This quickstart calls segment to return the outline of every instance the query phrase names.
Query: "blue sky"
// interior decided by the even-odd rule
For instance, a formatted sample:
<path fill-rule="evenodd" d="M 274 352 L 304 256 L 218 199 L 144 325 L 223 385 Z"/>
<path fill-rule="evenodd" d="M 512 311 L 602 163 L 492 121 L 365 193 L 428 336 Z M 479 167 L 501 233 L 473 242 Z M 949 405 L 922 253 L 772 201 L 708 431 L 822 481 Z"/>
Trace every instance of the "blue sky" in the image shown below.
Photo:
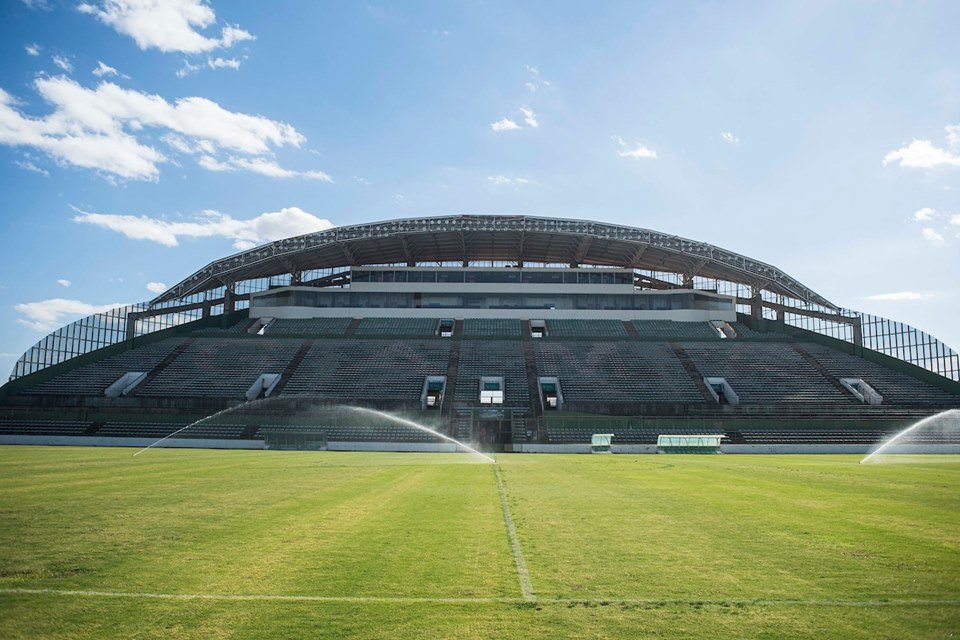
<path fill-rule="evenodd" d="M 146 0 L 0 0 L 0 323 L 0 370 L 8 371 L 19 354 L 54 327 L 104 305 L 148 300 L 161 282 L 170 286 L 211 260 L 273 238 L 318 228 L 400 217 L 462 213 L 509 213 L 594 219 L 651 228 L 713 243 L 777 265 L 839 305 L 904 321 L 960 348 L 960 37 L 960 3 L 937 3 L 430 2 L 414 3 L 169 1 L 160 11 Z"/>

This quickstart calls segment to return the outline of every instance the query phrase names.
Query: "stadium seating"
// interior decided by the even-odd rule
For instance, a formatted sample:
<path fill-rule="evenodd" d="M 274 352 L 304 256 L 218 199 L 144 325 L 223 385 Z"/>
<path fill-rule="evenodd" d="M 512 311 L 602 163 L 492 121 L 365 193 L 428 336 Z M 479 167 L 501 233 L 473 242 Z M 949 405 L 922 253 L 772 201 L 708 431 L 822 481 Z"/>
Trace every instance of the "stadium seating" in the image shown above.
<path fill-rule="evenodd" d="M 648 339 L 691 339 L 695 340 L 706 339 L 720 339 L 718 332 L 709 322 L 683 322 L 667 320 L 635 320 L 631 322 L 636 330 L 638 337 Z"/>
<path fill-rule="evenodd" d="M 626 337 L 627 333 L 622 321 L 616 320 L 582 320 L 572 319 L 570 320 L 551 320 L 547 322 L 548 336 L 553 337 L 591 337 L 595 338 L 616 337 Z"/>
<path fill-rule="evenodd" d="M 331 318 L 287 319 L 277 319 L 271 322 L 265 331 L 265 335 L 344 335 L 351 320 L 348 316 Z"/>
<path fill-rule="evenodd" d="M 132 371 L 149 372 L 185 341 L 181 338 L 171 338 L 142 346 L 69 371 L 28 389 L 23 393 L 30 394 L 57 395 L 79 395 L 98 396 L 103 395 L 104 390 L 124 374 Z"/>
<path fill-rule="evenodd" d="M 401 340 L 345 338 L 318 340 L 313 344 L 284 389 L 284 395 L 304 395 L 325 398 L 359 398 L 366 399 L 419 400 L 425 377 L 429 375 L 442 375 L 446 373 L 450 344 L 450 340 Z"/>
<path fill-rule="evenodd" d="M 689 434 L 708 434 L 721 433 L 718 429 L 698 427 L 693 428 L 680 426 L 648 426 L 624 424 L 618 427 L 607 427 L 614 433 L 613 444 L 656 444 L 658 435 L 665 433 L 678 435 Z M 547 437 L 549 443 L 558 444 L 589 443 L 593 434 L 598 432 L 598 426 L 589 424 L 579 425 L 572 421 L 552 424 L 547 422 Z"/>
<path fill-rule="evenodd" d="M 537 341 L 534 346 L 538 375 L 558 377 L 565 402 L 639 403 L 644 402 L 704 402 L 703 396 L 670 347 L 662 343 L 621 341 L 609 342 L 579 342 Z"/>
<path fill-rule="evenodd" d="M 261 373 L 281 373 L 292 358 L 301 344 L 300 340 L 280 340 L 264 338 L 231 339 L 227 338 L 202 338 L 194 341 L 168 366 L 152 380 L 143 384 L 136 394 L 145 397 L 191 397 L 242 398 Z"/>
<path fill-rule="evenodd" d="M 78 436 L 85 435 L 94 423 L 87 421 L 40 420 L 1 419 L 0 424 L 0 434 L 6 435 L 11 434 L 54 436 Z"/>
<path fill-rule="evenodd" d="M 504 378 L 505 391 L 503 407 L 528 407 L 530 402 L 526 365 L 522 340 L 465 340 L 461 342 L 455 397 L 455 401 L 472 406 L 479 406 L 479 379 L 484 376 L 500 376 Z"/>
<path fill-rule="evenodd" d="M 519 320 L 509 319 L 465 319 L 463 325 L 463 336 L 483 336 L 487 337 L 502 336 L 508 337 L 521 335 L 521 324 Z"/>
<path fill-rule="evenodd" d="M 815 368 L 787 344 L 781 343 L 723 341 L 718 343 L 686 343 L 683 348 L 704 377 L 724 377 L 739 397 L 740 404 L 780 404 L 803 403 L 813 405 L 852 403 L 853 397 L 843 393 L 821 375 Z"/>
<path fill-rule="evenodd" d="M 905 406 L 957 406 L 958 402 L 957 396 L 904 374 L 852 355 L 815 344 L 804 345 L 804 349 L 834 375 L 839 378 L 850 377 L 861 378 L 883 396 L 883 403 Z"/>
<path fill-rule="evenodd" d="M 264 438 L 263 431 L 318 432 L 325 434 L 327 441 L 368 442 L 442 442 L 443 439 L 421 430 L 399 424 L 389 424 L 353 425 L 262 425 L 255 434 L 255 438 Z"/>
<path fill-rule="evenodd" d="M 430 336 L 436 334 L 437 320 L 429 318 L 364 318 L 360 323 L 356 335 L 373 335 L 394 336 L 407 335 Z"/>

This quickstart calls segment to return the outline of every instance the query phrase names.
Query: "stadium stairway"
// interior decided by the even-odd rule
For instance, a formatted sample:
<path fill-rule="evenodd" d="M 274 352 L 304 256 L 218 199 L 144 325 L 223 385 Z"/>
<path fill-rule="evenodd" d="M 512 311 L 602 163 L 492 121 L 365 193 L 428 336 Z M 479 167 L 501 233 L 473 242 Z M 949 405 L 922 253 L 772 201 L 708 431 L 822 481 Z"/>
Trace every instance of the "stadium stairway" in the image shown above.
<path fill-rule="evenodd" d="M 445 417 L 449 416 L 453 405 L 457 382 L 457 374 L 459 366 L 461 341 L 464 329 L 464 321 L 459 319 L 454 321 L 454 326 L 450 341 L 450 347 L 443 400 L 441 408 L 441 415 Z"/>
<path fill-rule="evenodd" d="M 183 352 L 187 350 L 195 340 L 191 338 L 184 341 L 179 345 L 166 357 L 150 371 L 144 379 L 128 395 L 135 396 L 158 376 L 180 356 Z"/>
<path fill-rule="evenodd" d="M 704 377 L 700 372 L 692 360 L 679 344 L 673 343 L 671 346 L 682 366 L 688 374 L 693 382 L 701 392 L 706 402 L 711 403 L 716 403 L 715 399 L 704 381 Z"/>
<path fill-rule="evenodd" d="M 308 338 L 301 345 L 291 360 L 286 366 L 281 374 L 280 380 L 277 383 L 273 391 L 273 395 L 281 395 L 289 380 L 295 375 L 297 370 L 304 359 L 307 353 L 314 344 L 314 340 Z"/>
<path fill-rule="evenodd" d="M 819 374 L 844 395 L 850 395 L 849 391 L 845 388 L 838 378 L 829 371 L 815 358 L 799 344 L 793 343 L 790 347 L 809 363 Z"/>

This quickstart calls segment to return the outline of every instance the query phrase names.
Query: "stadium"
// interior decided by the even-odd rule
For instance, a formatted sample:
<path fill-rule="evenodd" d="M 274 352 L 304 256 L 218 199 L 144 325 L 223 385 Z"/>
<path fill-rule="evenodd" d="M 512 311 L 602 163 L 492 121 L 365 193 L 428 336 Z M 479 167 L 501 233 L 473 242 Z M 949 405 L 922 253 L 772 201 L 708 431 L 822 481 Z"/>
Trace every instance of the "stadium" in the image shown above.
<path fill-rule="evenodd" d="M 163 445 L 242 448 L 297 447 L 380 450 L 453 450 L 451 443 L 382 415 L 344 413 L 343 406 L 396 412 L 429 425 L 440 433 L 491 451 L 588 452 L 593 434 L 613 434 L 613 451 L 656 452 L 659 435 L 711 435 L 710 446 L 729 452 L 863 452 L 918 419 L 960 405 L 960 358 L 934 338 L 903 324 L 843 309 L 777 268 L 718 247 L 649 230 L 585 221 L 528 217 L 467 215 L 390 221 L 346 227 L 274 242 L 209 264 L 149 302 L 94 315 L 57 330 L 23 355 L 3 391 L 3 440 L 11 443 L 141 445 L 176 434 Z M 927 445 L 930 451 L 959 444 L 936 435 Z"/>
<path fill-rule="evenodd" d="M 88 316 L 53 332 L 23 354 L 0 393 L 0 445 L 0 474 L 0 633 L 5 637 L 206 637 L 535 638 L 578 637 L 945 637 L 960 624 L 958 485 L 960 357 L 937 339 L 902 323 L 843 308 L 772 265 L 705 243 L 645 229 L 581 220 L 499 215 L 457 215 L 358 224 L 280 240 L 211 262 L 152 300 Z M 887 464 L 857 464 L 884 441 L 912 430 L 912 438 L 892 441 Z"/>

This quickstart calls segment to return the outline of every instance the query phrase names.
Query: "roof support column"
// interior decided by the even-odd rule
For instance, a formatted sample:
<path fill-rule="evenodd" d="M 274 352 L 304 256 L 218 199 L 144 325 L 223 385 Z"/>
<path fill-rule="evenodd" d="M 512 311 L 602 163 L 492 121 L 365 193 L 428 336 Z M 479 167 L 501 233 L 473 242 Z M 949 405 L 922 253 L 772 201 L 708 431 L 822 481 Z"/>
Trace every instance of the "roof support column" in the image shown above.
<path fill-rule="evenodd" d="M 858 316 L 851 319 L 851 323 L 853 330 L 853 343 L 858 349 L 863 347 L 862 319 Z"/>
<path fill-rule="evenodd" d="M 234 289 L 235 283 L 230 282 L 225 284 L 224 298 L 223 307 L 224 305 L 223 314 L 226 315 L 235 312 L 235 293 Z"/>
<path fill-rule="evenodd" d="M 750 305 L 751 309 L 751 317 L 756 321 L 761 320 L 763 316 L 762 307 L 763 309 L 762 298 L 762 288 L 757 287 L 753 287 L 752 292 Z"/>

